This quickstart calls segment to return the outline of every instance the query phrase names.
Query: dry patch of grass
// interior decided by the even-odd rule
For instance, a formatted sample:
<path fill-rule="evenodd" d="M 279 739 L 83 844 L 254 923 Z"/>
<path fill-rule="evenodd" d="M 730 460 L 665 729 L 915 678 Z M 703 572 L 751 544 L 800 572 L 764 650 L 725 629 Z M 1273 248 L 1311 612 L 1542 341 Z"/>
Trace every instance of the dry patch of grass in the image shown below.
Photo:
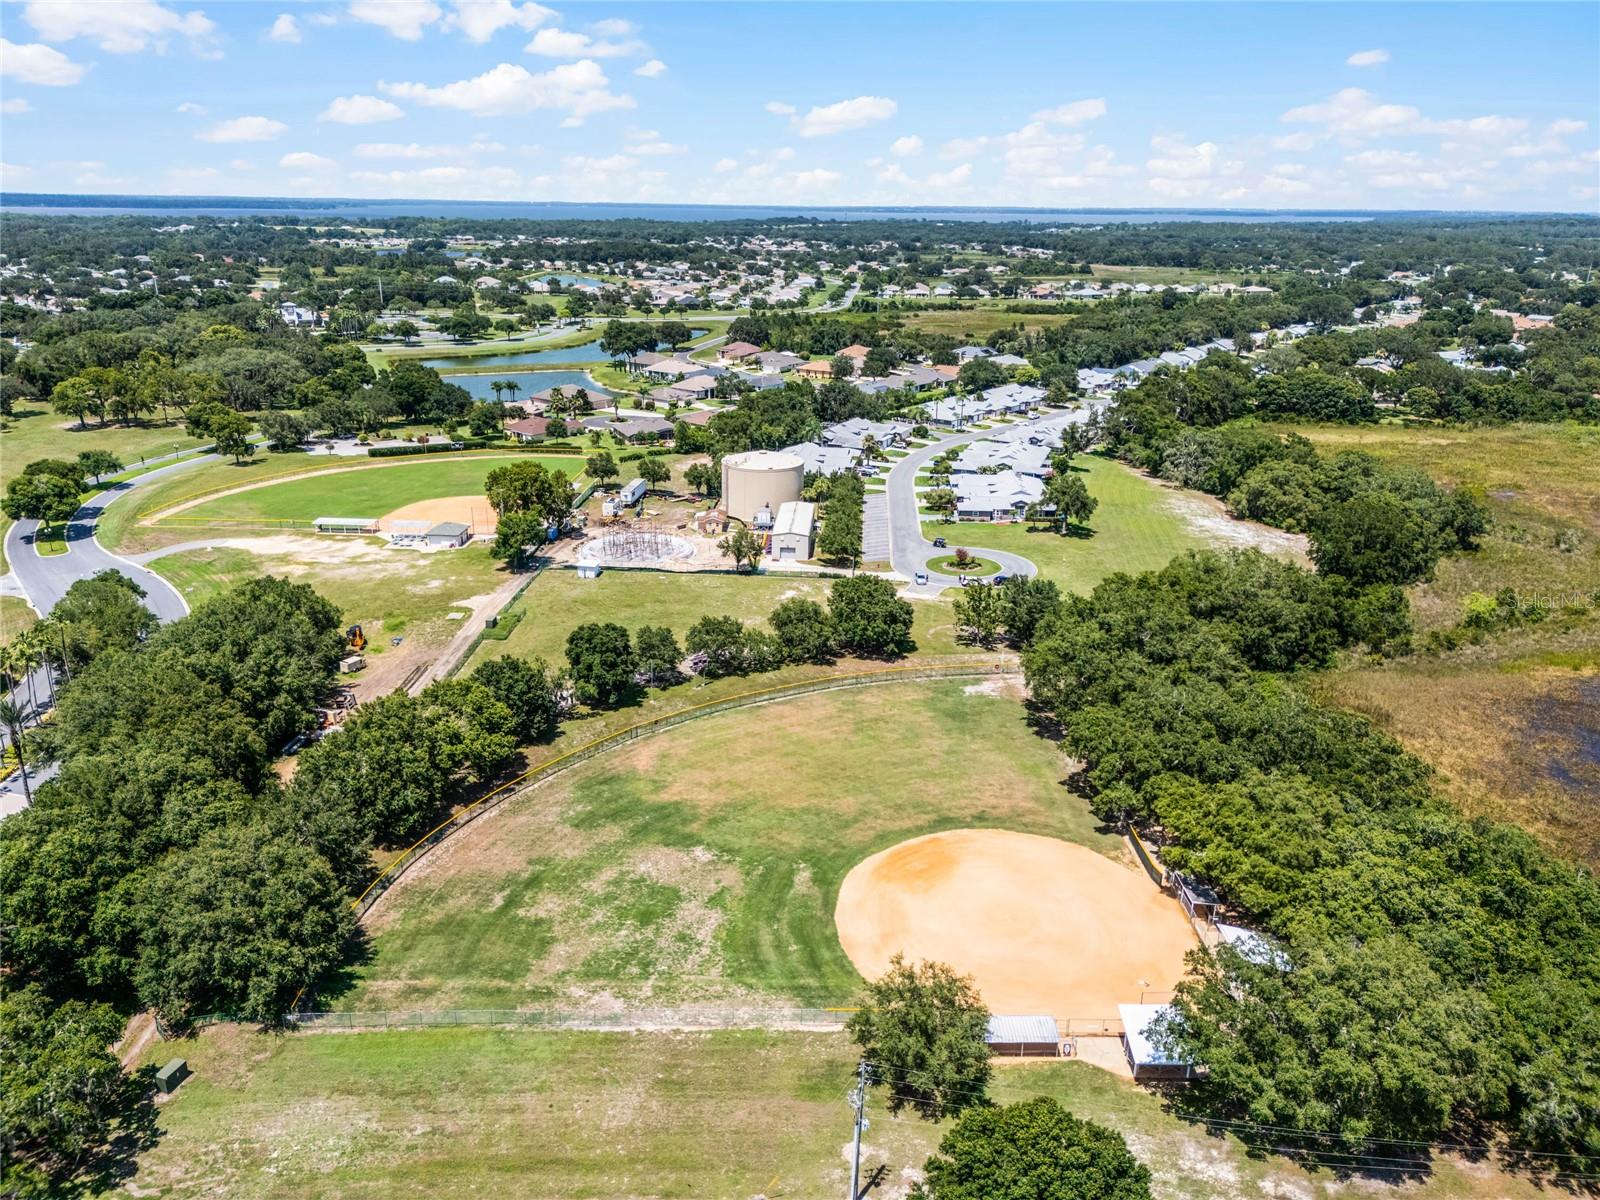
<path fill-rule="evenodd" d="M 1339 670 L 1323 677 L 1317 686 L 1330 702 L 1368 715 L 1436 769 L 1441 790 L 1467 813 L 1516 822 L 1571 859 L 1600 867 L 1600 723 L 1600 622 L 1593 618 L 1534 629 L 1440 657 L 1421 656 L 1380 665 Z"/>

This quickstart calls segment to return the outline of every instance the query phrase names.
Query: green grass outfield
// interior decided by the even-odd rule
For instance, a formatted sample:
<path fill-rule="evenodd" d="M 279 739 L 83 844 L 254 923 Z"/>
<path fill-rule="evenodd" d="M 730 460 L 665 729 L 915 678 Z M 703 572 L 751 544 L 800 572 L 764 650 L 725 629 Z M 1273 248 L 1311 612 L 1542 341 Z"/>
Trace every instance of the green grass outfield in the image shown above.
<path fill-rule="evenodd" d="M 179 514 L 189 524 L 208 518 L 226 522 L 256 519 L 296 519 L 309 521 L 319 516 L 380 517 L 402 505 L 421 500 L 482 493 L 484 477 L 495 468 L 514 461 L 533 461 L 574 478 L 582 472 L 583 456 L 540 457 L 518 454 L 501 456 L 443 457 L 437 460 L 357 460 L 360 465 L 326 474 L 292 479 L 206 501 Z"/>
<path fill-rule="evenodd" d="M 160 1110 L 161 1139 L 124 1184 L 130 1194 L 152 1196 L 224 1195 L 240 1200 L 400 1200 L 464 1200 L 489 1196 L 602 1200 L 625 1196 L 720 1200 L 833 1197 L 847 1192 L 849 1113 L 845 1100 L 856 1059 L 843 1035 L 814 1033 L 583 1033 L 446 1029 L 410 1032 L 279 1036 L 220 1026 L 194 1039 L 156 1045 L 149 1055 L 153 1064 L 184 1056 L 195 1073 Z M 1310 1174 L 1278 1157 L 1254 1158 L 1241 1143 L 1170 1115 L 1160 1099 L 1083 1062 L 1001 1066 L 989 1094 L 1001 1103 L 1050 1094 L 1076 1114 L 1120 1130 L 1151 1171 L 1158 1200 L 1228 1200 L 1255 1195 L 1317 1200 L 1388 1194 L 1384 1170 L 1357 1181 L 1331 1172 Z M 885 1168 L 885 1186 L 868 1195 L 897 1195 L 904 1170 L 920 1168 L 945 1128 L 907 1114 L 891 1118 L 877 1090 L 870 1097 L 863 1174 Z M 1549 1193 L 1491 1166 L 1441 1159 L 1429 1176 L 1402 1184 L 1406 1200 L 1528 1200 Z"/>
<path fill-rule="evenodd" d="M 785 598 L 806 598 L 825 605 L 832 578 L 822 577 L 608 571 L 595 580 L 582 580 L 571 570 L 550 570 L 533 582 L 514 607 L 523 616 L 505 641 L 485 641 L 471 664 L 504 655 L 539 656 L 553 663 L 562 663 L 566 637 L 579 623 L 613 621 L 633 631 L 644 625 L 665 625 L 681 640 L 691 626 L 703 616 L 735 616 L 750 624 L 762 623 Z M 919 654 L 947 654 L 957 651 L 949 601 L 917 601 L 913 631 Z"/>
<path fill-rule="evenodd" d="M 1064 785 L 1065 763 L 1056 745 L 1030 729 L 1025 708 L 996 680 L 900 682 L 810 695 L 697 719 L 576 768 L 455 835 L 400 881 L 368 917 L 371 960 L 354 968 L 354 986 L 319 1002 L 342 1009 L 645 1006 L 697 1002 L 765 1006 L 849 1004 L 861 980 L 839 944 L 833 914 L 837 888 L 848 870 L 871 854 L 910 838 L 950 828 L 995 827 L 1068 839 L 1123 860 L 1127 853 Z M 575 743 L 588 737 L 581 725 L 568 731 Z"/>
<path fill-rule="evenodd" d="M 1041 575 L 1072 591 L 1086 593 L 1110 573 L 1156 570 L 1182 552 L 1215 544 L 1196 531 L 1174 510 L 1164 489 L 1114 461 L 1090 455 L 1076 457 L 1073 468 L 1080 469 L 1089 493 L 1100 502 L 1090 521 L 1090 536 L 1059 535 L 1049 528 L 1030 529 L 1027 523 L 997 524 L 924 520 L 923 531 L 925 538 L 945 537 L 950 549 L 965 547 L 980 555 L 984 549 L 1008 551 L 1027 557 L 1038 567 Z"/>

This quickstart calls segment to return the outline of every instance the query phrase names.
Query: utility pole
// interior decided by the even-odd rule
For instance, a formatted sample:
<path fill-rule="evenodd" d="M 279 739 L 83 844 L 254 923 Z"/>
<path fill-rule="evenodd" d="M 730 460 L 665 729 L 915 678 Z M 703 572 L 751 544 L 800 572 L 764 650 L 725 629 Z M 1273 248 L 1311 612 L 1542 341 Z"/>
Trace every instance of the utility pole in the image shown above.
<path fill-rule="evenodd" d="M 863 1059 L 858 1066 L 858 1078 L 856 1086 L 851 1093 L 850 1100 L 855 1112 L 851 1180 L 849 1196 L 849 1200 L 857 1200 L 860 1193 L 860 1167 L 862 1134 L 868 1123 L 865 1117 L 865 1108 L 867 1093 L 867 1063 Z"/>

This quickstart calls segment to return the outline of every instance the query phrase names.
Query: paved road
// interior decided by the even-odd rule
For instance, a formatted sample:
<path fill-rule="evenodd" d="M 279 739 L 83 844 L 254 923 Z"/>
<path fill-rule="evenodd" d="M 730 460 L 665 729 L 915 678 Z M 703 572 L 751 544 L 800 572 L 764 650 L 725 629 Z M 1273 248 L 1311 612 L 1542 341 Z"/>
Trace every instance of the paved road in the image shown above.
<path fill-rule="evenodd" d="M 178 460 L 121 483 L 113 484 L 82 506 L 65 527 L 66 554 L 39 556 L 33 543 L 40 523 L 32 520 L 14 523 L 6 532 L 5 551 L 12 573 L 29 603 L 40 615 L 45 617 L 75 581 L 109 569 L 121 572 L 146 590 L 145 604 L 163 622 L 176 620 L 188 614 L 188 605 L 172 585 L 152 571 L 105 549 L 95 538 L 95 528 L 104 511 L 136 489 L 197 465 L 220 460 L 212 454 L 181 459 L 181 454 L 161 456 Z"/>
<path fill-rule="evenodd" d="M 887 477 L 886 489 L 889 506 L 892 566 L 896 572 L 913 581 L 918 571 L 928 571 L 929 584 L 911 588 L 920 594 L 935 595 L 945 587 L 960 585 L 957 577 L 930 570 L 929 560 L 949 553 L 936 547 L 923 536 L 915 480 L 921 467 L 947 449 L 989 436 L 992 430 L 969 430 L 945 434 L 895 462 Z M 976 554 L 996 562 L 1006 574 L 1032 576 L 1038 573 L 1035 565 L 1023 556 L 964 543 Z"/>

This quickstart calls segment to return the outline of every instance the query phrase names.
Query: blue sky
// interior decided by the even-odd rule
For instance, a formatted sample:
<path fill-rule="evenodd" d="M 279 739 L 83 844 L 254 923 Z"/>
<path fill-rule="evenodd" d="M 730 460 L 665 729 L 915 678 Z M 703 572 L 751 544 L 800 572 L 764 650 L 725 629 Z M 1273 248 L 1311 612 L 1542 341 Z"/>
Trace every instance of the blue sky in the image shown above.
<path fill-rule="evenodd" d="M 342 0 L 338 3 L 173 3 L 154 0 L 29 0 L 0 4 L 0 148 L 7 190 L 733 203 L 1596 210 L 1600 165 L 1600 4 L 1064 4 L 666 3 L 544 6 L 522 0 Z"/>

